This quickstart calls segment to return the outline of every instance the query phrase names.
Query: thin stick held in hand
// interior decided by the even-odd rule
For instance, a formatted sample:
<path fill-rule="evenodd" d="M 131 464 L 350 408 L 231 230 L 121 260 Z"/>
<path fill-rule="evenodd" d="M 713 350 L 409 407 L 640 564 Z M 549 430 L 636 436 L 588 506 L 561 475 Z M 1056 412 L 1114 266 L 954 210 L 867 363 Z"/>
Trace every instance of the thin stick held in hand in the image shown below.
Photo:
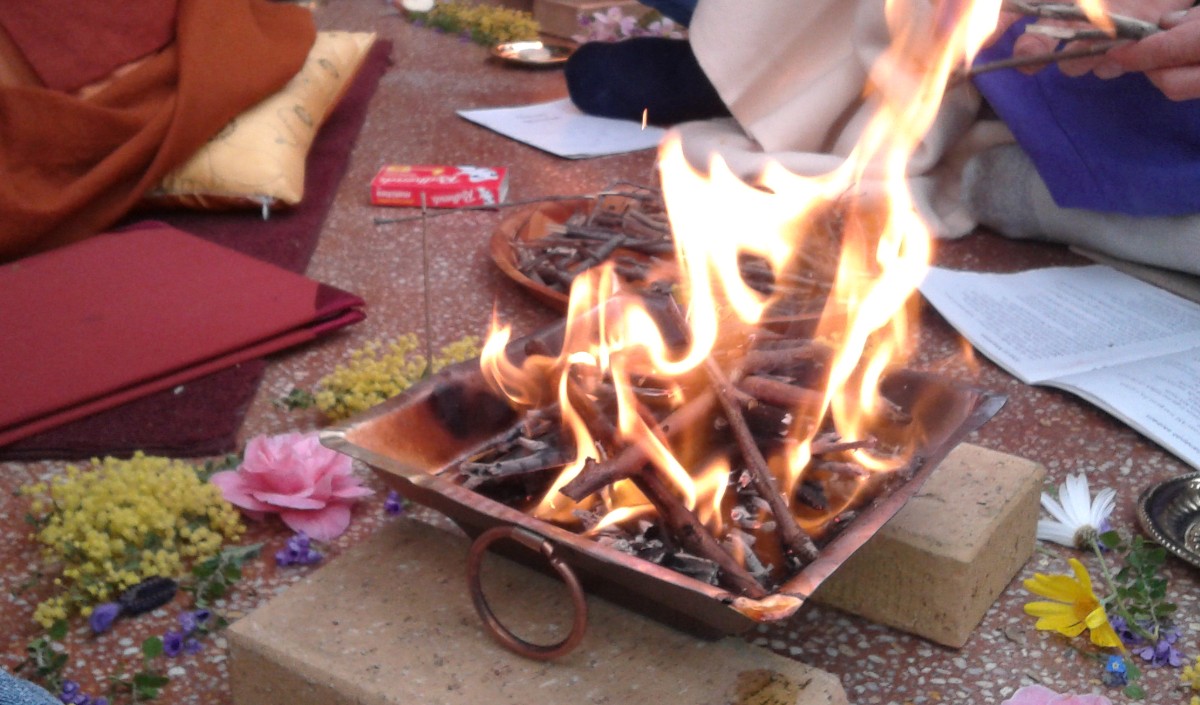
<path fill-rule="evenodd" d="M 1032 3 L 1019 0 L 1006 0 L 1002 6 L 1002 11 L 1041 18 L 1085 22 L 1093 24 L 1082 8 L 1076 5 L 1065 3 Z M 1158 32 L 1160 28 L 1155 24 L 1135 18 L 1111 13 L 1104 14 L 1112 24 L 1115 38 L 1128 39 L 1141 39 Z"/>
<path fill-rule="evenodd" d="M 961 75 L 965 78 L 971 77 L 997 70 L 1055 63 L 1062 61 L 1096 56 L 1105 53 L 1120 42 L 1105 42 L 1105 43 L 1074 49 L 1027 56 L 1015 56 L 1004 59 L 973 66 Z"/>

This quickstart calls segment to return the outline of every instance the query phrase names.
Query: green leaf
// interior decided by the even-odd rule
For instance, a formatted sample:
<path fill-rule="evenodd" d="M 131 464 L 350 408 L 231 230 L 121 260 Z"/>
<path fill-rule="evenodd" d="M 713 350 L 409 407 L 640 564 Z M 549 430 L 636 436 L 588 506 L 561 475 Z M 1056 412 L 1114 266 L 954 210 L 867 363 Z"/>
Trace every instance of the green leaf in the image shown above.
<path fill-rule="evenodd" d="M 66 620 L 56 620 L 51 626 L 48 632 L 49 637 L 56 641 L 60 641 L 64 639 L 68 632 L 68 624 Z"/>
<path fill-rule="evenodd" d="M 157 636 L 152 636 L 144 640 L 142 647 L 142 652 L 145 659 L 152 659 L 158 657 L 163 653 L 164 647 L 162 640 Z"/>
<path fill-rule="evenodd" d="M 218 562 L 216 558 L 212 558 L 197 564 L 193 567 L 192 574 L 197 578 L 206 578 L 214 574 L 218 567 Z"/>
<path fill-rule="evenodd" d="M 1098 540 L 1100 544 L 1109 549 L 1116 550 L 1121 544 L 1121 539 L 1119 533 L 1114 530 L 1110 530 L 1099 535 Z"/>
<path fill-rule="evenodd" d="M 150 671 L 142 671 L 137 673 L 133 677 L 133 683 L 135 687 L 159 689 L 170 683 L 170 679 L 165 675 Z"/>
<path fill-rule="evenodd" d="M 1131 683 L 1126 686 L 1123 691 L 1127 698 L 1137 700 L 1141 700 L 1146 697 L 1146 693 L 1143 687 L 1138 684 Z"/>
<path fill-rule="evenodd" d="M 242 575 L 242 571 L 239 565 L 231 565 L 233 564 L 224 566 L 222 573 L 223 578 L 228 582 L 233 583 L 241 579 Z"/>
<path fill-rule="evenodd" d="M 240 566 L 247 560 L 257 557 L 261 551 L 263 544 L 260 543 L 243 546 L 237 546 L 225 549 L 220 553 L 218 557 L 222 562 L 226 562 Z"/>

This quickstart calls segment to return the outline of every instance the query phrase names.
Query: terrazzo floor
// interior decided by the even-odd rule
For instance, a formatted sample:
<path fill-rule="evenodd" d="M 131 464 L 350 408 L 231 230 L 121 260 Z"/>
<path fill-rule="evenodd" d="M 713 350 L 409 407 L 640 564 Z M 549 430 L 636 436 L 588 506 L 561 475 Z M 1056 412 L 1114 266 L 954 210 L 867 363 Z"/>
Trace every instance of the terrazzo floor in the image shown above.
<path fill-rule="evenodd" d="M 511 201 L 551 194 L 590 194 L 616 180 L 653 181 L 653 152 L 571 162 L 546 155 L 457 118 L 454 109 L 524 104 L 562 97 L 566 93 L 561 72 L 518 70 L 492 62 L 484 48 L 411 25 L 383 0 L 330 0 L 315 9 L 320 27 L 373 32 L 393 42 L 393 65 L 383 78 L 308 272 L 311 277 L 362 295 L 368 302 L 368 320 L 329 338 L 274 358 L 243 427 L 243 437 L 319 428 L 322 420 L 313 412 L 283 410 L 273 403 L 294 387 L 308 388 L 363 343 L 413 331 L 438 347 L 468 334 L 483 334 L 494 309 L 521 334 L 551 322 L 555 314 L 515 287 L 489 261 L 486 242 L 505 213 L 476 212 L 392 225 L 374 225 L 373 218 L 398 212 L 369 206 L 367 184 L 380 166 L 387 163 L 462 163 L 509 166 Z M 955 650 L 819 606 L 806 606 L 789 622 L 750 635 L 756 643 L 838 675 L 854 704 L 999 703 L 1022 685 L 1037 682 L 1059 691 L 1103 692 L 1118 703 L 1125 698 L 1099 684 L 1099 666 L 1074 652 L 1061 638 L 1036 631 L 1021 607 L 1029 598 L 1019 582 L 1036 572 L 1065 573 L 1068 549 L 1040 548 L 986 616 L 964 649 Z M 963 362 L 959 337 L 935 312 L 925 309 L 917 367 L 931 368 L 1008 396 L 1007 406 L 967 442 L 1041 462 L 1056 483 L 1070 473 L 1086 472 L 1095 487 L 1115 487 L 1118 493 L 1114 524 L 1132 530 L 1136 495 L 1150 483 L 1189 472 L 1188 467 L 1108 415 L 1063 392 L 1024 385 L 983 358 L 976 368 Z M 0 667 L 14 669 L 39 631 L 31 621 L 32 608 L 49 588 L 25 521 L 26 501 L 14 494 L 19 485 L 63 473 L 63 462 L 0 464 Z M 66 675 L 96 693 L 108 674 L 139 667 L 138 646 L 145 637 L 171 628 L 177 609 L 173 606 L 134 620 L 120 620 L 112 631 L 95 638 L 77 621 L 65 643 L 70 655 Z M 937 245 L 937 263 L 960 268 L 1006 270 L 1084 261 L 1057 247 L 1008 241 L 981 233 Z M 230 705 L 223 639 L 216 637 L 200 652 L 165 663 L 172 678 L 162 701 L 178 704 Z M 218 606 L 232 618 L 251 610 L 316 568 L 277 568 L 271 560 L 252 560 L 238 589 Z M 1167 572 L 1180 615 L 1178 648 L 1193 657 L 1200 652 L 1200 603 L 1196 569 L 1170 558 Z M 362 467 L 364 482 L 380 491 L 357 507 L 350 529 L 325 549 L 328 561 L 385 522 L 383 486 Z M 1149 669 L 1143 679 L 1152 703 L 1187 703 L 1175 669 Z M 279 523 L 253 524 L 245 541 L 264 541 L 264 557 L 281 548 L 289 534 Z"/>

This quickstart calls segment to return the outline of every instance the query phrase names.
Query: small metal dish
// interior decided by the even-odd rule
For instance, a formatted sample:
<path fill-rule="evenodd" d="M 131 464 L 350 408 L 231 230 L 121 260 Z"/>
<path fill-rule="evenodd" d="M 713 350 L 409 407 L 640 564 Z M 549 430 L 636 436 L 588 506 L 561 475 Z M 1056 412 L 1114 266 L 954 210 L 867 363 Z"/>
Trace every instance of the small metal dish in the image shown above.
<path fill-rule="evenodd" d="M 559 66 L 565 63 L 573 51 L 569 46 L 553 44 L 535 40 L 502 43 L 492 48 L 491 55 L 507 63 L 527 67 L 548 67 Z"/>
<path fill-rule="evenodd" d="M 1180 558 L 1200 569 L 1200 471 L 1161 482 L 1150 487 L 1141 493 L 1138 503 L 1137 514 L 1140 525 L 1155 541 Z"/>

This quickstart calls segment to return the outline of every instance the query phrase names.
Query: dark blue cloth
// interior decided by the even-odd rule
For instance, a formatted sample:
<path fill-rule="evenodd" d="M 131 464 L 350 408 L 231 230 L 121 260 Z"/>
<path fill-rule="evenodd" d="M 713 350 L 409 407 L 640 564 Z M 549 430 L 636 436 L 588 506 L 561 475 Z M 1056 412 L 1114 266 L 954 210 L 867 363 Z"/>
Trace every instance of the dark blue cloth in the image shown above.
<path fill-rule="evenodd" d="M 591 115 L 628 120 L 641 120 L 644 111 L 650 124 L 667 126 L 686 121 L 728 116 L 729 111 L 701 68 L 687 40 L 658 37 L 636 37 L 616 42 L 591 42 L 581 45 L 565 63 L 565 79 L 569 96 L 580 110 Z"/>
<path fill-rule="evenodd" d="M 641 0 L 642 4 L 646 5 L 655 9 L 665 16 L 685 26 L 689 25 L 698 0 Z"/>
<path fill-rule="evenodd" d="M 1075 78 L 1064 75 L 1055 65 L 1028 76 L 1012 68 L 976 75 L 975 84 L 1029 156 L 1058 206 L 1141 216 L 1167 216 L 1200 213 L 1200 100 L 1175 102 L 1166 98 L 1141 72 L 1103 81 L 1090 74 Z M 976 64 L 1010 57 L 1014 40 L 1022 32 L 1025 22 L 1015 24 L 1000 40 L 980 53 Z"/>

